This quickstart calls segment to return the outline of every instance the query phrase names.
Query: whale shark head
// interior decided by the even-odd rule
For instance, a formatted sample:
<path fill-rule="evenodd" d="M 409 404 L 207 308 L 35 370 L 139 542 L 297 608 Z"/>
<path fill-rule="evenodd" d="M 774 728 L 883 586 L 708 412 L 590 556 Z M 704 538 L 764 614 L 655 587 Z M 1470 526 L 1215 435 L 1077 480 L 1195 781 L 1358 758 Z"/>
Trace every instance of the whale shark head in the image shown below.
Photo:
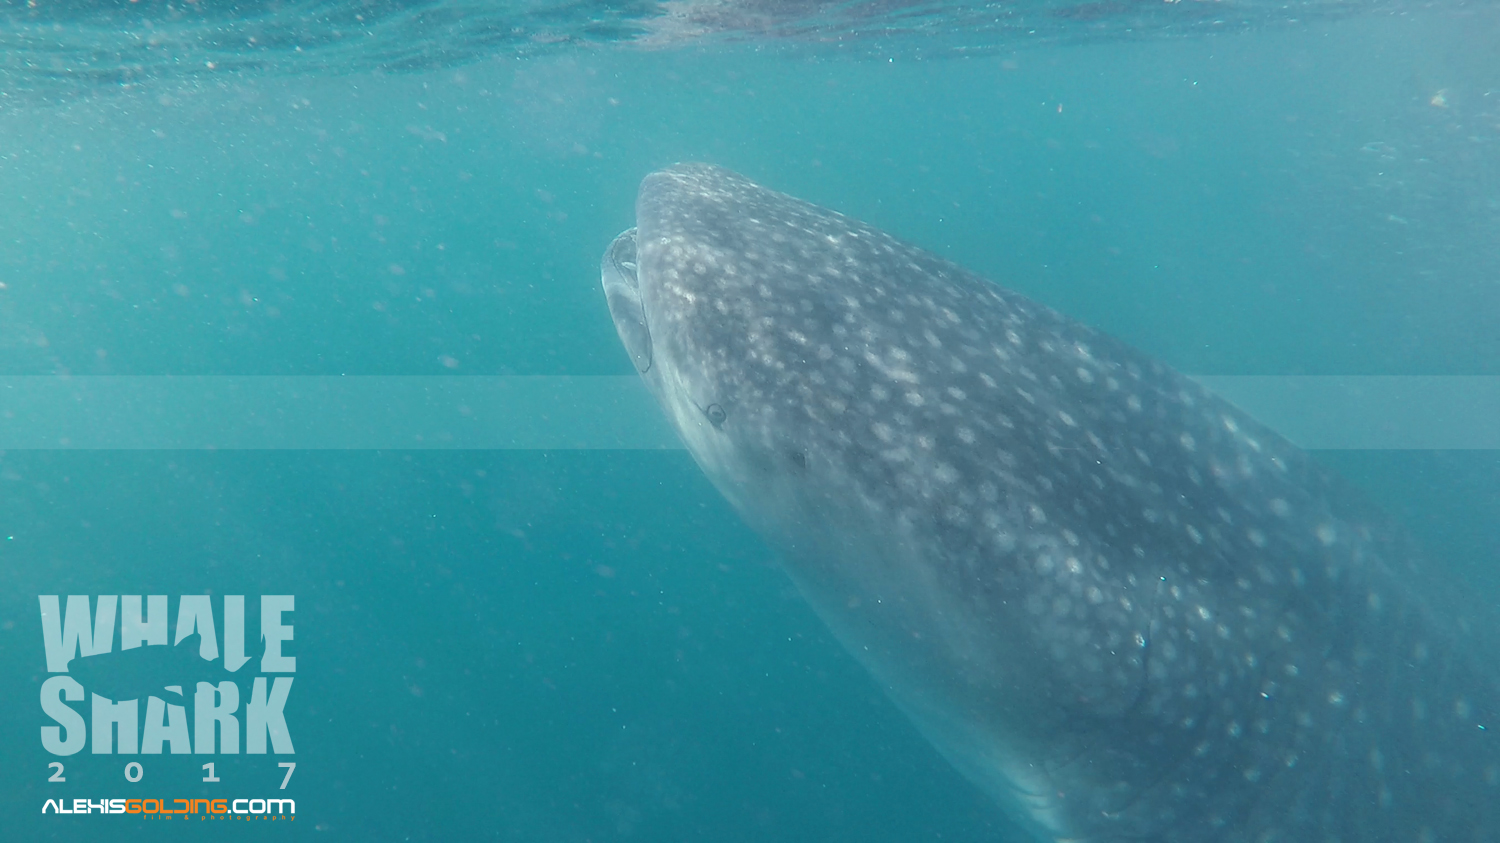
<path fill-rule="evenodd" d="M 1000 409 L 1025 399 L 980 394 L 1016 379 L 1017 356 L 1005 350 L 1005 320 L 1051 322 L 1051 311 L 1008 299 L 1001 289 L 858 221 L 774 191 L 718 167 L 688 163 L 651 174 L 641 183 L 635 227 L 617 237 L 602 259 L 603 286 L 620 338 L 651 392 L 707 477 L 774 549 L 824 620 L 950 758 L 1004 799 L 1026 801 L 1037 784 L 1021 759 L 1041 754 L 1068 729 L 1056 716 L 1056 699 L 1081 709 L 1113 710 L 1137 696 L 1144 674 L 1136 639 L 1145 634 L 1144 602 L 1077 616 L 1052 611 L 1076 598 L 1062 593 L 1054 571 L 1070 564 L 1065 513 L 1049 524 L 1036 478 L 1020 476 L 1032 453 L 1006 451 L 1026 412 Z M 956 713 L 977 705 L 988 709 L 982 721 Z M 1046 809 L 1029 806 L 1019 814 L 1045 820 Z M 983 757 L 966 758 L 967 746 L 981 746 Z M 1032 612 L 1039 604 L 1048 614 L 1041 624 Z"/>
<path fill-rule="evenodd" d="M 818 209 L 760 187 L 728 171 L 707 165 L 681 165 L 649 175 L 640 187 L 636 226 L 616 238 L 602 259 L 602 278 L 610 311 L 627 352 L 685 444 L 713 482 L 746 517 L 761 525 L 794 516 L 796 508 L 785 506 L 803 491 L 813 443 L 803 435 L 805 427 L 839 408 L 812 400 L 809 390 L 826 376 L 804 370 L 833 362 L 833 345 L 813 339 L 848 332 L 846 327 L 825 322 L 836 317 L 818 297 L 820 281 L 791 263 L 797 253 L 776 248 L 795 236 L 817 236 L 825 244 L 851 233 Z M 816 267 L 837 274 L 837 265 Z"/>

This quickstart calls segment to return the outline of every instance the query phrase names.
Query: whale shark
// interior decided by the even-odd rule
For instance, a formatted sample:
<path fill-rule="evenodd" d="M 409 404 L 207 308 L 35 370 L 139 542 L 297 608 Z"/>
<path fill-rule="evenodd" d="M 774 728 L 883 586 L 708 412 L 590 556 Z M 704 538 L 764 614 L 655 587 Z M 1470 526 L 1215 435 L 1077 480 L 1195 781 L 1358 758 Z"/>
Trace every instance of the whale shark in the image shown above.
<path fill-rule="evenodd" d="M 175 646 L 151 645 L 74 658 L 68 662 L 68 673 L 88 691 L 113 700 L 145 699 L 151 695 L 161 695 L 165 689 L 182 696 L 184 687 L 190 696 L 199 681 L 217 684 L 234 676 L 224 668 L 223 659 L 205 660 L 200 654 L 201 634 L 196 632 L 183 638 Z"/>
<path fill-rule="evenodd" d="M 682 164 L 649 174 L 639 186 L 634 225 L 609 244 L 600 266 L 608 308 L 630 359 L 704 474 L 772 549 L 817 614 L 934 746 L 1036 841 L 1343 842 L 1500 841 L 1500 686 L 1481 617 L 1455 597 L 1398 526 L 1308 455 L 1186 376 L 1099 331 L 859 221 L 769 189 L 715 165 Z"/>

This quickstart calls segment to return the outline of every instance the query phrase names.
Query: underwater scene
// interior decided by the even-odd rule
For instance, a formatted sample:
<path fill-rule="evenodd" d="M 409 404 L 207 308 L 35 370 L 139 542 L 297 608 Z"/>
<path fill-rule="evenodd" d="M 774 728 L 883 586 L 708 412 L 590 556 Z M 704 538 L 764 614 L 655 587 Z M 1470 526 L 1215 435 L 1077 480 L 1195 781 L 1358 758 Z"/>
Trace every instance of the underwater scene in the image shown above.
<path fill-rule="evenodd" d="M 1500 5 L 1469 0 L 1004 0 L 671 0 L 664 2 L 33 0 L 0 7 L 0 825 L 8 840 L 1003 841 L 1500 841 L 1500 242 Z"/>

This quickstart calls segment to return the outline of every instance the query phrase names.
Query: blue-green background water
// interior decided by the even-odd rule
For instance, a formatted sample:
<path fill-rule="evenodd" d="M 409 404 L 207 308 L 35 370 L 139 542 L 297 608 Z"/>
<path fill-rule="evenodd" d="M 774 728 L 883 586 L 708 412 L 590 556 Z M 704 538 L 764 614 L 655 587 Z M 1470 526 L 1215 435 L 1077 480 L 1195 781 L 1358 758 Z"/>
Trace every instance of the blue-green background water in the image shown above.
<path fill-rule="evenodd" d="M 842 58 L 740 45 L 653 51 L 591 47 L 400 74 L 252 75 L 155 83 L 0 111 L 0 374 L 579 375 L 630 373 L 597 287 L 599 253 L 631 221 L 634 190 L 645 172 L 682 159 L 708 160 L 871 222 L 1132 342 L 1187 372 L 1223 374 L 1500 374 L 1500 11 L 1482 7 L 1324 22 L 1197 39 L 1039 47 L 969 58 Z M 684 452 L 10 452 L 0 455 L 0 805 L 7 840 L 289 836 L 395 840 L 1006 840 L 1005 820 L 931 750 L 827 633 Z M 37 691 L 45 676 L 36 594 L 296 594 L 296 684 L 286 713 L 296 747 L 298 820 L 287 825 L 39 816 L 45 797 L 208 794 L 198 765 L 212 759 L 237 795 L 275 795 L 280 757 L 148 758 L 142 784 L 124 783 L 119 756 L 66 758 L 68 785 L 48 784 Z M 1493 452 L 1331 452 L 1321 455 L 1404 521 L 1483 600 L 1500 587 L 1500 461 Z"/>

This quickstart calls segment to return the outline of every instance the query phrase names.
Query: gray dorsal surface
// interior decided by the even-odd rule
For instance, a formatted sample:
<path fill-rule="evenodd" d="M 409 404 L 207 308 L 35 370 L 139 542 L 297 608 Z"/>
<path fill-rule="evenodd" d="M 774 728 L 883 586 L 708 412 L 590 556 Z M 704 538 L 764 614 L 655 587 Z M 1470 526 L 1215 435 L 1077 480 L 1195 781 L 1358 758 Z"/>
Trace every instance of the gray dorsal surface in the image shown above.
<path fill-rule="evenodd" d="M 1296 448 L 1180 374 L 1113 339 L 868 226 L 707 165 L 686 164 L 648 175 L 639 192 L 636 227 L 618 237 L 603 259 L 603 285 L 622 339 L 649 387 L 712 482 L 775 549 L 820 615 L 944 755 L 1042 841 L 1500 841 L 1500 758 L 1494 672 L 1468 636 L 1469 621 L 1416 585 L 1422 572 L 1401 534 Z"/>

